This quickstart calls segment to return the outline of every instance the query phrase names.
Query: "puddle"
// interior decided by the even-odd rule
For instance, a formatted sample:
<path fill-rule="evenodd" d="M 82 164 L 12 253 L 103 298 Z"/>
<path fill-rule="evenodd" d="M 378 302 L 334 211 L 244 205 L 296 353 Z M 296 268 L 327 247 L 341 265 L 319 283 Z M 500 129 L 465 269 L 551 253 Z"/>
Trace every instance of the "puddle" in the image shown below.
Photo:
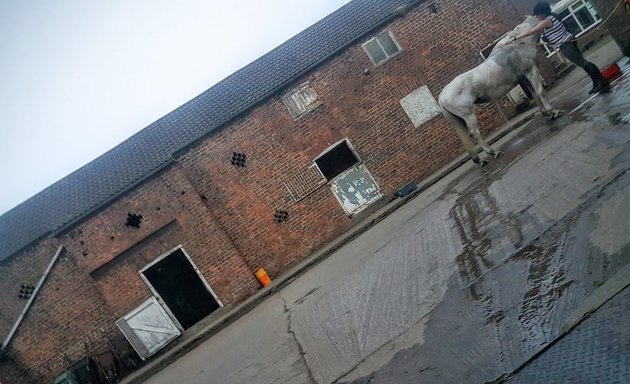
<path fill-rule="evenodd" d="M 458 198 L 450 212 L 449 217 L 453 223 L 463 249 L 455 258 L 461 282 L 466 285 L 478 279 L 487 271 L 491 269 L 506 256 L 503 252 L 506 239 L 517 248 L 523 241 L 522 225 L 521 218 L 513 212 L 501 212 L 497 198 L 489 191 L 490 185 L 500 180 L 491 175 L 477 181 Z M 500 243 L 494 244 L 496 239 Z"/>
<path fill-rule="evenodd" d="M 510 163 L 527 151 L 538 144 L 548 139 L 551 135 L 567 125 L 568 121 L 563 117 L 548 122 L 545 117 L 538 116 L 532 120 L 516 135 L 505 143 L 502 147 L 504 154 L 499 160 L 500 163 Z"/>
<path fill-rule="evenodd" d="M 485 270 L 490 268 L 494 265 L 486 258 L 487 252 L 491 245 L 491 241 L 481 229 L 480 221 L 481 217 L 497 211 L 496 202 L 494 202 L 487 193 L 479 196 L 470 196 L 465 195 L 461 197 L 451 211 L 450 215 L 455 225 L 460 241 L 463 246 L 463 250 L 456 258 L 457 265 L 459 273 L 465 283 L 480 277 Z M 482 205 L 483 202 L 487 203 Z"/>
<path fill-rule="evenodd" d="M 576 121 L 584 122 L 587 121 L 592 121 L 592 117 L 583 112 L 585 111 L 577 110 L 572 114 L 570 116 L 571 120 Z"/>
<path fill-rule="evenodd" d="M 557 304 L 557 300 L 573 282 L 565 279 L 565 264 L 563 246 L 567 234 L 565 233 L 560 242 L 552 241 L 546 244 L 536 245 L 530 245 L 514 256 L 514 260 L 521 260 L 529 263 L 527 278 L 527 287 L 518 310 L 518 319 L 522 333 L 526 336 L 526 340 L 530 347 L 538 348 L 546 344 L 549 340 L 552 333 L 554 324 L 553 320 L 554 308 Z"/>

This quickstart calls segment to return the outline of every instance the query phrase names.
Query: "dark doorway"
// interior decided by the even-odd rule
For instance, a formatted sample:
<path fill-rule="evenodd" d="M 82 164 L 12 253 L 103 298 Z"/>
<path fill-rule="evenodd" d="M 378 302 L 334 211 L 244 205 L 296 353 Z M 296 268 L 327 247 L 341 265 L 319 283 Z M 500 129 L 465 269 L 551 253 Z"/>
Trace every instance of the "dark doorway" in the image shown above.
<path fill-rule="evenodd" d="M 360 161 L 349 146 L 347 140 L 343 140 L 338 144 L 316 159 L 315 162 L 326 179 L 330 180 L 337 176 Z"/>
<path fill-rule="evenodd" d="M 142 272 L 184 329 L 187 329 L 212 312 L 220 307 L 217 301 L 201 279 L 182 249 L 177 249 L 159 261 Z"/>

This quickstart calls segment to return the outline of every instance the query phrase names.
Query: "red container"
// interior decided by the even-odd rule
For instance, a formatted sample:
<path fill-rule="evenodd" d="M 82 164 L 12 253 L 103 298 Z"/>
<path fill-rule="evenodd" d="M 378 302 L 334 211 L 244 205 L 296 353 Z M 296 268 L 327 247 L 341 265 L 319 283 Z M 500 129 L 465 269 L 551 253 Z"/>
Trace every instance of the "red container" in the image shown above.
<path fill-rule="evenodd" d="M 601 72 L 603 77 L 609 80 L 619 75 L 621 72 L 619 65 L 615 62 L 614 64 L 605 69 Z"/>

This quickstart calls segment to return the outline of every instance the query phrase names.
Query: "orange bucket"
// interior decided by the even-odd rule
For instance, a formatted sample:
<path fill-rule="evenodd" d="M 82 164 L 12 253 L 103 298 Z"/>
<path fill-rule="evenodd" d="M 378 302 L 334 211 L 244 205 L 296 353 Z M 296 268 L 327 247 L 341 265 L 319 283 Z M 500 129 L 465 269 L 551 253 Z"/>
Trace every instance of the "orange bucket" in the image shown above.
<path fill-rule="evenodd" d="M 265 287 L 271 284 L 271 280 L 264 268 L 262 268 L 262 267 L 255 271 L 255 275 L 258 280 L 262 286 L 263 287 Z"/>

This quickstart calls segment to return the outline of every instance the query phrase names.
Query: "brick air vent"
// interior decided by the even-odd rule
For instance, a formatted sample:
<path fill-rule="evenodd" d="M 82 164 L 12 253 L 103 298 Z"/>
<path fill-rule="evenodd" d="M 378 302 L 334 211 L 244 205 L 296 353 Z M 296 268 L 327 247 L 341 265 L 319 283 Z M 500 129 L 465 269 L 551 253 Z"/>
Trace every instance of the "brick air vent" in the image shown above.
<path fill-rule="evenodd" d="M 288 221 L 289 215 L 289 213 L 285 210 L 280 210 L 276 209 L 274 215 L 274 222 L 278 223 L 282 223 Z"/>
<path fill-rule="evenodd" d="M 22 284 L 20 289 L 19 298 L 22 299 L 29 299 L 31 296 L 35 288 L 33 285 L 27 284 Z"/>
<path fill-rule="evenodd" d="M 129 213 L 128 214 L 126 221 L 125 226 L 137 228 L 140 228 L 140 225 L 142 221 L 143 217 L 142 215 Z"/>
<path fill-rule="evenodd" d="M 230 161 L 230 163 L 236 167 L 240 167 L 241 168 L 245 167 L 246 157 L 245 153 L 241 153 L 233 152 L 233 155 Z"/>

